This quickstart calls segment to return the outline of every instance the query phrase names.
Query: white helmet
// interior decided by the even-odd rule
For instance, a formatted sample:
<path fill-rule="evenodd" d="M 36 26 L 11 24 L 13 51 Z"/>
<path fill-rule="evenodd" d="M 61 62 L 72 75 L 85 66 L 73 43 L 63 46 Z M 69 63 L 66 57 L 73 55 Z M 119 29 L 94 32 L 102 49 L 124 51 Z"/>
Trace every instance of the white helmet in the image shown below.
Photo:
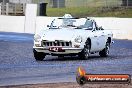
<path fill-rule="evenodd" d="M 69 18 L 73 18 L 70 14 L 66 14 L 61 18 L 67 18 L 65 19 Z"/>

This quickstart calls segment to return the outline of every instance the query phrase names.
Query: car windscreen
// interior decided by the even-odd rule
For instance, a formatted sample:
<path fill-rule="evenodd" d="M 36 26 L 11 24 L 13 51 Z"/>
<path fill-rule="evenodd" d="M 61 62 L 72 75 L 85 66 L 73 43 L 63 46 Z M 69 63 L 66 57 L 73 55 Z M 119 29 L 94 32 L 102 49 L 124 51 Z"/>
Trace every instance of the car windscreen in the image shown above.
<path fill-rule="evenodd" d="M 83 19 L 78 19 L 80 20 L 76 21 L 76 24 L 75 24 L 77 28 L 75 29 L 85 29 L 92 30 L 93 26 L 93 22 L 91 20 Z"/>
<path fill-rule="evenodd" d="M 50 27 L 51 28 L 55 29 L 56 28 L 70 27 L 75 27 L 75 29 L 92 29 L 93 25 L 93 22 L 89 20 L 86 19 L 86 18 L 83 18 L 79 19 L 55 19 L 51 22 Z"/>

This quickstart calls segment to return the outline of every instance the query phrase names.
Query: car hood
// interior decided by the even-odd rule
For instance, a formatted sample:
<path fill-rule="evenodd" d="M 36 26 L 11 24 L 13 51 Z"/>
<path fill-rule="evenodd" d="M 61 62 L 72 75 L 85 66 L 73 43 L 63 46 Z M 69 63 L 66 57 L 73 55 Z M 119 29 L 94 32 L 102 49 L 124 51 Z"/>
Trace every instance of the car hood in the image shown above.
<path fill-rule="evenodd" d="M 90 33 L 90 30 L 76 29 L 69 29 L 66 28 L 62 29 L 52 29 L 46 30 L 44 31 L 42 39 L 45 40 L 53 41 L 56 40 L 62 40 L 69 41 L 77 37 L 78 36 L 84 36 L 86 33 L 87 32 L 89 31 Z"/>

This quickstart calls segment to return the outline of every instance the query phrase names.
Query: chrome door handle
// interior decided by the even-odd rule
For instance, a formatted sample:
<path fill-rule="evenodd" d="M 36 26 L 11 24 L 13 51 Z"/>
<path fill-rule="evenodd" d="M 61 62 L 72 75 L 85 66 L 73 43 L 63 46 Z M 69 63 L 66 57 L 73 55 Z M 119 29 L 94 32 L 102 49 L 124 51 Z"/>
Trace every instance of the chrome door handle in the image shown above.
<path fill-rule="evenodd" d="M 98 36 L 93 36 L 96 37 Z"/>

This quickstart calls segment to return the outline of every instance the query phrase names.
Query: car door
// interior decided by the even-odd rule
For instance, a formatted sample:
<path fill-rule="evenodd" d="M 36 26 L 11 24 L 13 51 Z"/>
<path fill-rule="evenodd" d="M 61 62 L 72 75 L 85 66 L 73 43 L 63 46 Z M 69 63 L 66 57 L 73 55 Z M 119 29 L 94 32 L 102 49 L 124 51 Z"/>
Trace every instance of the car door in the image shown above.
<path fill-rule="evenodd" d="M 106 37 L 105 39 L 105 34 L 103 30 L 98 29 L 96 32 L 97 32 L 98 38 L 98 47 L 99 51 L 104 49 L 105 48 L 106 40 L 105 41 Z"/>
<path fill-rule="evenodd" d="M 98 36 L 96 32 L 96 30 L 94 25 L 94 22 L 90 20 L 86 20 L 85 24 L 82 26 L 88 30 L 87 34 L 88 33 L 89 37 L 91 38 L 91 50 L 90 50 L 91 52 L 95 52 L 98 49 L 97 45 L 99 44 L 97 42 L 99 40 L 97 39 L 98 37 L 97 36 Z M 91 30 L 89 31 L 89 30 Z M 91 32 L 90 32 L 91 31 Z M 87 37 L 86 38 L 87 38 Z"/>
<path fill-rule="evenodd" d="M 99 50 L 99 45 L 98 34 L 97 30 L 93 30 L 91 36 L 91 52 L 95 52 Z"/>
<path fill-rule="evenodd" d="M 104 50 L 105 42 L 105 38 L 104 31 L 100 30 L 99 29 L 96 24 L 96 22 L 94 22 L 93 27 L 93 34 L 92 43 L 93 41 L 91 48 L 93 52 L 102 50 L 103 48 Z"/>

